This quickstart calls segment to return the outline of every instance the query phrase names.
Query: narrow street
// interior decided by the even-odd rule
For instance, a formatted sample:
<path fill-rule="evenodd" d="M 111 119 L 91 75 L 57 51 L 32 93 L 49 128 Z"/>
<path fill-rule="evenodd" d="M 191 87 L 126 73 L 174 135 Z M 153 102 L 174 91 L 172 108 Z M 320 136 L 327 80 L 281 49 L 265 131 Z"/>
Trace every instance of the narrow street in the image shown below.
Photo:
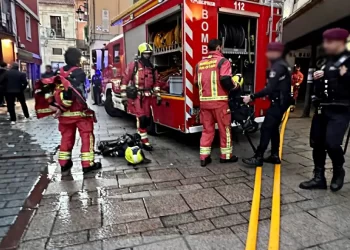
<path fill-rule="evenodd" d="M 2 108 L 0 118 L 1 147 L 0 164 L 1 187 L 0 202 L 0 231 L 3 238 L 0 249 L 71 249 L 97 250 L 128 249 L 138 250 L 191 249 L 244 249 L 248 225 L 253 190 L 255 170 L 244 167 L 242 163 L 223 165 L 217 164 L 218 148 L 213 154 L 215 162 L 206 168 L 198 167 L 198 135 L 186 136 L 176 133 L 169 133 L 151 138 L 156 150 L 148 155 L 153 163 L 134 169 L 128 166 L 122 158 L 97 158 L 103 163 L 103 170 L 83 177 L 79 160 L 79 147 L 74 148 L 74 166 L 71 176 L 62 176 L 56 161 L 55 149 L 59 142 L 60 136 L 57 130 L 57 122 L 51 118 L 26 122 L 19 122 L 16 126 L 10 127 Z M 312 173 L 311 151 L 308 145 L 308 128 L 310 119 L 290 119 L 286 133 L 282 171 L 281 249 L 350 249 L 349 231 L 350 219 L 350 175 L 346 177 L 346 184 L 342 191 L 334 194 L 329 191 L 305 191 L 298 188 L 299 182 L 307 179 Z M 273 168 L 267 164 L 263 169 L 262 198 L 261 202 L 258 249 L 267 249 L 269 229 L 273 176 Z M 108 117 L 102 107 L 96 107 L 99 121 L 95 128 L 97 140 L 111 139 L 125 132 L 134 132 L 133 119 L 129 117 L 122 119 Z M 249 156 L 253 152 L 244 138 L 238 134 L 235 145 L 235 151 L 239 157 Z M 328 169 L 327 174 L 330 180 L 332 173 Z"/>

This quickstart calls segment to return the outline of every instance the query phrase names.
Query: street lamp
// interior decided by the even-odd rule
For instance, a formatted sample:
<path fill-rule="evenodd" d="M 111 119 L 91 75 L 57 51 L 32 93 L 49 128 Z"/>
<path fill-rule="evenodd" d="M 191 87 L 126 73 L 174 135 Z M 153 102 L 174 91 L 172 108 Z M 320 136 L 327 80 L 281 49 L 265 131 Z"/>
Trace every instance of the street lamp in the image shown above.
<path fill-rule="evenodd" d="M 80 5 L 76 11 L 76 12 L 78 15 L 79 21 L 82 21 L 84 19 L 84 15 L 87 15 L 87 3 L 83 4 L 85 5 Z M 82 9 L 83 7 L 84 11 Z"/>

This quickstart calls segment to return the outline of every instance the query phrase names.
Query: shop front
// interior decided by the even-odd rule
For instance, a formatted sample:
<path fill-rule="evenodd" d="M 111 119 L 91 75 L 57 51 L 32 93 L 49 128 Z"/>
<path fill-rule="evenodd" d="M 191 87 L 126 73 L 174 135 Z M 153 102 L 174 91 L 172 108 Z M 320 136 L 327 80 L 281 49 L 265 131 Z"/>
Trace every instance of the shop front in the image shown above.
<path fill-rule="evenodd" d="M 39 79 L 41 74 L 40 71 L 40 67 L 41 61 L 40 56 L 34 54 L 28 51 L 22 49 L 18 49 L 17 59 L 20 67 L 20 71 L 26 73 L 27 78 L 29 85 L 28 84 L 29 92 L 33 94 L 34 85 L 35 81 Z"/>

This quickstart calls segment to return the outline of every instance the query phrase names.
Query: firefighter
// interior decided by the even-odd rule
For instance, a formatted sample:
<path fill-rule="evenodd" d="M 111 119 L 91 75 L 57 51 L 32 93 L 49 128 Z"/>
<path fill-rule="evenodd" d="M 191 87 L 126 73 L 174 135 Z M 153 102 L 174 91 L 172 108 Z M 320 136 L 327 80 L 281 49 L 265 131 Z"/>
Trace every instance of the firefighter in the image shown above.
<path fill-rule="evenodd" d="M 260 143 L 255 154 L 252 158 L 243 159 L 243 162 L 248 165 L 255 166 L 262 166 L 264 161 L 268 163 L 277 164 L 281 162 L 278 154 L 279 152 L 279 140 L 280 142 L 279 128 L 283 115 L 289 107 L 291 102 L 291 70 L 286 62 L 283 58 L 284 44 L 277 42 L 273 42 L 268 45 L 267 52 L 267 57 L 271 63 L 271 69 L 269 73 L 267 86 L 262 90 L 249 96 L 245 96 L 243 100 L 246 104 L 258 98 L 269 96 L 271 103 L 269 109 L 268 109 L 263 123 L 261 129 Z M 271 155 L 267 158 L 263 160 L 263 155 L 267 148 L 271 139 Z"/>
<path fill-rule="evenodd" d="M 200 156 L 201 166 L 204 167 L 211 162 L 211 147 L 215 134 L 215 123 L 219 124 L 218 125 L 220 136 L 220 148 L 221 150 L 220 163 L 238 162 L 237 156 L 232 155 L 231 122 L 231 114 L 229 109 L 228 98 L 229 92 L 235 89 L 232 79 L 231 65 L 229 61 L 223 57 L 222 50 L 222 41 L 215 39 L 208 42 L 209 56 L 198 63 L 196 67 L 195 81 L 198 85 L 199 89 L 200 103 L 200 117 L 203 128 L 202 136 L 200 142 Z"/>
<path fill-rule="evenodd" d="M 75 91 L 71 89 L 65 90 L 57 87 L 54 96 L 58 108 L 56 116 L 59 118 L 59 130 L 62 136 L 61 141 L 58 158 L 62 173 L 70 170 L 73 165 L 72 158 L 72 151 L 75 142 L 76 130 L 78 129 L 81 139 L 82 144 L 81 149 L 81 162 L 84 174 L 102 167 L 100 162 L 94 163 L 94 140 L 95 138 L 93 132 L 94 116 L 94 112 L 88 108 L 84 99 L 84 87 L 86 76 L 83 70 L 78 66 L 81 59 L 81 51 L 75 48 L 68 48 L 64 56 L 65 58 L 66 65 L 62 68 L 57 73 L 69 80 Z"/>
<path fill-rule="evenodd" d="M 315 96 L 314 100 L 316 108 L 315 114 L 313 118 L 310 133 L 310 145 L 313 149 L 313 158 L 315 166 L 314 171 L 314 177 L 309 181 L 304 182 L 300 184 L 300 188 L 305 189 L 327 189 L 327 184 L 325 176 L 325 168 L 326 154 L 328 153 L 333 165 L 333 176 L 330 187 L 332 191 L 336 192 L 343 187 L 345 172 L 343 166 L 345 161 L 344 154 L 341 145 L 350 120 L 349 110 L 350 102 L 350 53 L 346 49 L 346 41 L 349 35 L 349 31 L 342 29 L 336 28 L 325 31 L 323 35 L 323 46 L 328 58 L 326 63 L 322 70 L 314 72 L 315 88 Z"/>
<path fill-rule="evenodd" d="M 304 77 L 304 76 L 300 70 L 300 66 L 299 65 L 295 65 L 294 67 L 294 71 L 292 75 L 292 86 L 293 100 L 294 98 L 293 104 L 295 104 L 291 106 L 291 112 L 294 112 L 295 106 L 296 105 L 299 92 L 300 86 L 302 84 Z"/>
<path fill-rule="evenodd" d="M 121 92 L 123 103 L 131 113 L 135 114 L 137 119 L 137 130 L 141 137 L 143 149 L 147 151 L 152 151 L 153 147 L 150 145 L 147 133 L 147 128 L 151 123 L 151 106 L 155 95 L 156 97 L 157 106 L 161 104 L 160 87 L 160 82 L 158 73 L 152 64 L 150 60 L 153 51 L 151 46 L 147 43 L 143 43 L 138 46 L 138 55 L 133 62 L 129 63 L 122 79 Z"/>

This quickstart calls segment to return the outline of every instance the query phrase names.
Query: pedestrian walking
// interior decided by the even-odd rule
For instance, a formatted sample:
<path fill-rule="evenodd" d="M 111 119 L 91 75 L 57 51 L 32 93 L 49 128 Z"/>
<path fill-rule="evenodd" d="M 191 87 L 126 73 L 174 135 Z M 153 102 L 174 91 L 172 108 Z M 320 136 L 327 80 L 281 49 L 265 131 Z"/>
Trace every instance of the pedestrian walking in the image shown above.
<path fill-rule="evenodd" d="M 7 70 L 7 64 L 4 62 L 0 62 L 0 107 L 6 107 L 5 102 L 5 97 L 6 85 L 6 81 L 5 74 Z"/>
<path fill-rule="evenodd" d="M 204 167 L 211 162 L 211 145 L 215 136 L 215 125 L 217 122 L 220 135 L 220 148 L 221 152 L 220 159 L 220 163 L 230 163 L 238 161 L 238 157 L 232 154 L 231 121 L 231 113 L 229 109 L 228 98 L 230 92 L 235 89 L 232 79 L 232 71 L 230 62 L 222 55 L 222 42 L 217 39 L 213 39 L 208 43 L 209 55 L 198 63 L 196 67 L 195 80 L 199 87 L 200 105 L 200 119 L 203 126 L 202 136 L 200 142 L 200 158 L 201 166 Z"/>
<path fill-rule="evenodd" d="M 41 76 L 41 78 L 49 78 L 54 76 L 54 71 L 52 70 L 52 66 L 50 65 L 46 65 L 45 67 L 45 71 Z"/>
<path fill-rule="evenodd" d="M 341 146 L 350 120 L 349 108 L 350 104 L 350 53 L 346 48 L 346 43 L 349 33 L 347 30 L 337 28 L 325 31 L 323 35 L 323 47 L 328 57 L 325 65 L 321 70 L 314 72 L 315 88 L 315 96 L 314 101 L 316 108 L 315 114 L 313 118 L 310 133 L 310 145 L 313 149 L 314 171 L 314 176 L 310 181 L 302 182 L 299 188 L 306 189 L 327 189 L 327 182 L 325 176 L 325 165 L 327 152 L 332 162 L 333 168 L 333 176 L 330 187 L 332 191 L 336 192 L 342 188 L 344 183 L 345 171 L 343 166 L 345 162 L 344 152 Z"/>
<path fill-rule="evenodd" d="M 268 109 L 263 123 L 261 128 L 260 143 L 255 154 L 252 158 L 243 159 L 244 163 L 251 166 L 262 166 L 264 162 L 275 164 L 281 163 L 278 153 L 279 153 L 279 145 L 280 139 L 279 128 L 284 114 L 291 104 L 291 70 L 287 63 L 282 57 L 284 50 L 284 44 L 277 42 L 273 42 L 268 45 L 267 53 L 267 57 L 271 64 L 271 69 L 269 74 L 267 86 L 262 90 L 249 96 L 245 96 L 243 100 L 246 104 L 258 98 L 268 96 L 271 102 L 269 109 Z M 263 156 L 271 140 L 271 155 L 264 160 Z"/>
<path fill-rule="evenodd" d="M 27 82 L 26 74 L 19 71 L 19 66 L 17 63 L 13 63 L 11 69 L 6 72 L 4 77 L 6 82 L 6 100 L 8 108 L 10 115 L 11 124 L 15 126 L 17 118 L 16 119 L 15 104 L 16 98 L 20 102 L 22 109 L 24 115 L 26 119 L 29 119 L 29 114 L 28 109 L 25 98 L 24 92 L 28 85 L 28 80 Z"/>

